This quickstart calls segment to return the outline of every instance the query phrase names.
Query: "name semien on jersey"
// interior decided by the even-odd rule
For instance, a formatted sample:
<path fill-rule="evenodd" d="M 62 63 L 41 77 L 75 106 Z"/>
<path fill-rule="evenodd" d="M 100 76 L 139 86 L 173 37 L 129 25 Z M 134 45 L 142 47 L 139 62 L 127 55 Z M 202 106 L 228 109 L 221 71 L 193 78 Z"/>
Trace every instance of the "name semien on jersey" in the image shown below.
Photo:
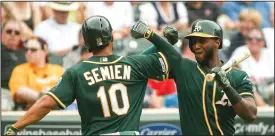
<path fill-rule="evenodd" d="M 131 66 L 127 65 L 110 65 L 108 66 L 104 66 L 91 69 L 91 70 L 84 73 L 83 74 L 85 78 L 88 82 L 88 85 L 92 85 L 99 82 L 107 80 L 113 80 L 113 79 L 117 80 L 119 79 L 128 80 L 130 79 L 131 71 Z"/>

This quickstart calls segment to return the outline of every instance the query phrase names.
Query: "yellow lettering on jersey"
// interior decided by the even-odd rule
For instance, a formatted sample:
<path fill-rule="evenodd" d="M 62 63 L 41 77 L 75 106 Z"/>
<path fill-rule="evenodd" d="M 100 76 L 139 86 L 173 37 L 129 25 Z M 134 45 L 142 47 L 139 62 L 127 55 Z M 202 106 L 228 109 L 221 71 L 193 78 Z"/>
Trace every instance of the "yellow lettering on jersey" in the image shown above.
<path fill-rule="evenodd" d="M 95 82 L 99 82 L 102 81 L 102 78 L 98 78 L 99 74 L 98 73 L 98 68 L 93 69 L 91 70 L 93 74 L 93 76 L 95 80 Z"/>
<path fill-rule="evenodd" d="M 120 76 L 120 71 L 122 67 L 122 65 L 115 65 L 115 79 L 122 79 L 122 76 Z"/>
<path fill-rule="evenodd" d="M 83 74 L 86 80 L 89 81 L 88 84 L 89 85 L 93 85 L 95 82 L 92 76 L 91 77 L 91 73 L 87 71 L 88 72 L 86 72 Z"/>
<path fill-rule="evenodd" d="M 113 66 L 109 66 L 110 69 L 111 79 L 114 79 L 114 75 Z"/>
<path fill-rule="evenodd" d="M 102 80 L 106 80 L 111 79 L 110 74 L 108 67 L 109 66 L 104 66 L 106 67 L 100 67 L 100 69 L 102 76 Z"/>
<path fill-rule="evenodd" d="M 131 66 L 125 65 L 124 66 L 124 70 L 123 79 L 125 79 L 129 80 L 130 79 L 131 71 Z"/>

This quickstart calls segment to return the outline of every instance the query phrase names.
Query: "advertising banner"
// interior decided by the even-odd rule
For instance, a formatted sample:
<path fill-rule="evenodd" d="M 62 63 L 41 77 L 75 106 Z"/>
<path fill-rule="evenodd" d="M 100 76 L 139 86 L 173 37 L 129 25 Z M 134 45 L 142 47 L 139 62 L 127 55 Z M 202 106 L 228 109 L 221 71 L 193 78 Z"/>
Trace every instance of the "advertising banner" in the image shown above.
<path fill-rule="evenodd" d="M 45 117 L 46 118 L 35 124 L 27 127 L 18 133 L 18 135 L 81 135 L 80 117 L 79 117 L 78 113 L 74 114 L 68 114 L 62 115 L 62 113 L 53 113 Z M 139 131 L 141 135 L 181 135 L 180 123 L 177 111 L 175 112 L 165 113 L 153 111 L 154 112 L 143 112 L 141 119 Z M 238 117 L 236 118 L 236 122 L 234 126 L 236 131 L 235 130 L 235 135 L 274 135 L 274 112 L 267 114 L 259 114 L 257 119 L 251 123 L 247 123 Z M 7 128 L 11 125 L 23 115 L 23 113 L 16 115 L 11 116 L 8 114 L 2 114 L 1 127 L 1 135 L 3 135 Z M 158 114 L 152 114 L 154 113 L 160 113 Z"/>

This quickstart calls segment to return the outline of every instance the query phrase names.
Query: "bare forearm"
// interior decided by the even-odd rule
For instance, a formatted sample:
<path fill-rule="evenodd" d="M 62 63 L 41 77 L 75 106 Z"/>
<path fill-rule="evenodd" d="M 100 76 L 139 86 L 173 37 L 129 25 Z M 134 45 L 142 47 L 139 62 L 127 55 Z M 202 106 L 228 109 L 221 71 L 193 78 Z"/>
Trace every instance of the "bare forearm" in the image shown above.
<path fill-rule="evenodd" d="M 59 51 L 55 51 L 54 54 L 57 55 L 62 55 L 60 56 L 65 55 L 68 53 L 72 51 L 72 49 L 70 48 L 62 50 Z"/>
<path fill-rule="evenodd" d="M 188 27 L 188 24 L 183 24 L 176 22 L 178 23 L 175 23 L 172 25 L 176 27 L 178 31 L 182 31 Z"/>
<path fill-rule="evenodd" d="M 240 102 L 234 105 L 233 106 L 234 111 L 236 112 L 238 116 L 239 116 L 244 120 L 248 121 L 252 121 L 256 119 L 257 113 L 257 109 L 256 104 L 251 101 L 247 100 L 248 99 L 243 98 Z"/>
<path fill-rule="evenodd" d="M 247 121 L 252 121 L 256 119 L 257 113 L 257 109 L 254 98 L 242 98 L 233 87 L 229 85 L 230 86 L 226 86 L 228 87 L 223 88 L 223 90 L 227 96 L 232 105 L 233 108 L 237 115 L 238 115 L 243 119 Z"/>
<path fill-rule="evenodd" d="M 31 89 L 27 87 L 20 87 L 17 92 L 16 95 L 16 99 L 18 102 L 22 102 L 33 103 L 38 100 L 39 96 L 39 93 L 34 90 Z"/>
<path fill-rule="evenodd" d="M 53 101 L 55 100 L 49 100 L 53 98 L 48 98 L 51 96 L 44 96 L 35 103 L 26 113 L 23 117 L 14 124 L 15 127 L 19 129 L 22 129 L 31 124 L 35 123 L 39 121 L 44 117 L 56 106 L 56 102 Z"/>

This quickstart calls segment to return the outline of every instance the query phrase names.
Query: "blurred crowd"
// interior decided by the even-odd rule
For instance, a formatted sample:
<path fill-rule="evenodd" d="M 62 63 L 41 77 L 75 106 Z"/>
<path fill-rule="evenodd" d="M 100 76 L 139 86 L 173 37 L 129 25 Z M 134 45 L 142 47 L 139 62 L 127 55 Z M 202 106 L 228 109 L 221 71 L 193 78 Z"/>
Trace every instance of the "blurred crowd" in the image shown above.
<path fill-rule="evenodd" d="M 188 41 L 183 38 L 188 32 L 193 22 L 199 19 L 208 19 L 217 22 L 224 29 L 223 49 L 218 53 L 224 62 L 248 49 L 251 53 L 251 57 L 237 66 L 248 73 L 252 80 L 256 102 L 259 107 L 264 106 L 274 106 L 274 2 L 251 2 L 247 1 L 235 2 L 123 2 L 60 2 L 1 2 L 1 76 L 2 110 L 6 111 L 19 110 L 26 110 L 33 104 L 51 88 L 55 86 L 66 69 L 92 56 L 83 46 L 84 42 L 81 32 L 81 24 L 89 17 L 95 15 L 103 15 L 109 19 L 113 27 L 114 48 L 117 55 L 130 55 L 139 53 L 145 48 L 151 46 L 150 43 L 131 39 L 129 31 L 133 23 L 140 20 L 146 23 L 158 34 L 162 34 L 163 28 L 168 25 L 174 25 L 180 33 L 180 39 L 175 47 L 183 56 L 195 61 L 194 56 L 189 48 Z M 144 108 L 163 108 L 178 107 L 176 88 L 173 79 L 171 79 L 161 82 L 153 80 L 149 80 L 146 94 L 144 101 Z M 67 110 L 77 110 L 77 105 L 75 101 Z"/>

